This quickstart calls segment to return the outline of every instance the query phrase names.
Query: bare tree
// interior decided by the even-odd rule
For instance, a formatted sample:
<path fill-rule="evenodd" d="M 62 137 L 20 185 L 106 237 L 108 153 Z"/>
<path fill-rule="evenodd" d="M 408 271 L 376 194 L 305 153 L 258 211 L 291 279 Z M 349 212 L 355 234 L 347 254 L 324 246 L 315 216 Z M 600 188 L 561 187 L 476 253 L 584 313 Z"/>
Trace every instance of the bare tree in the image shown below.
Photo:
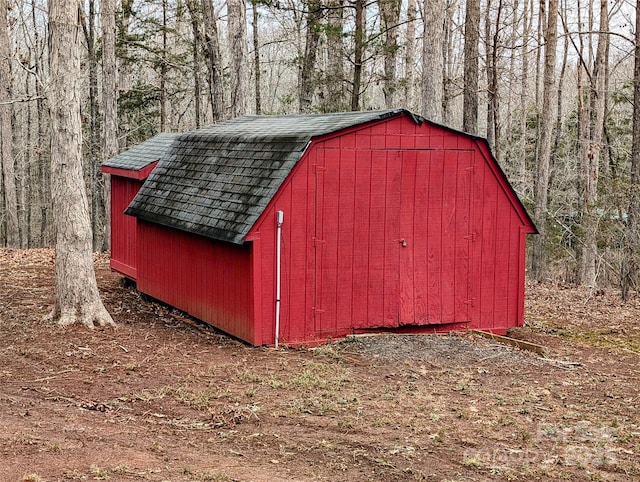
<path fill-rule="evenodd" d="M 221 120 L 225 117 L 224 94 L 223 78 L 222 73 L 222 63 L 220 51 L 217 22 L 213 7 L 212 0 L 202 0 L 203 12 L 204 36 L 207 59 L 207 64 L 209 75 L 209 94 L 211 105 L 213 122 L 217 122 Z"/>
<path fill-rule="evenodd" d="M 327 39 L 326 42 L 326 49 L 327 65 L 324 86 L 324 101 L 321 109 L 326 112 L 337 112 L 346 110 L 346 99 L 344 85 L 344 43 L 343 39 L 344 17 L 344 9 L 343 0 L 328 0 L 327 23 L 325 30 Z"/>
<path fill-rule="evenodd" d="M 320 36 L 320 31 L 322 14 L 321 3 L 317 0 L 306 0 L 307 13 L 306 20 L 306 35 L 304 52 L 302 61 L 299 65 L 298 85 L 299 97 L 299 112 L 311 112 L 316 84 L 316 79 L 315 70 L 317 53 Z"/>
<path fill-rule="evenodd" d="M 117 102 L 117 71 L 116 48 L 116 13 L 115 0 L 101 0 L 100 5 L 101 10 L 100 14 L 102 33 L 102 101 L 103 119 L 102 126 L 103 160 L 107 160 L 115 156 L 118 152 L 118 125 Z M 110 180 L 105 176 L 103 182 L 105 209 L 105 231 L 103 249 L 108 249 L 110 241 Z"/>
<path fill-rule="evenodd" d="M 378 0 L 378 3 L 382 18 L 382 25 L 384 36 L 384 66 L 383 91 L 385 102 L 385 107 L 388 109 L 394 107 L 395 92 L 397 88 L 396 83 L 396 62 L 398 46 L 397 39 L 397 27 L 399 22 L 400 10 L 400 0 Z"/>
<path fill-rule="evenodd" d="M 599 218 L 597 210 L 599 169 L 605 118 L 606 95 L 606 70 L 609 36 L 609 16 L 607 0 L 600 0 L 600 21 L 598 37 L 598 42 L 589 95 L 590 112 L 588 149 L 583 153 L 584 183 L 583 212 L 583 221 L 585 236 L 585 245 L 583 250 L 581 279 L 582 283 L 592 287 L 596 287 L 598 249 L 596 244 Z"/>
<path fill-rule="evenodd" d="M 4 195 L 2 200 L 6 221 L 6 245 L 14 248 L 20 246 L 20 235 L 19 231 L 17 194 L 13 152 L 12 125 L 11 80 L 11 60 L 7 18 L 7 0 L 0 0 L 0 159 L 3 180 L 2 191 Z"/>
<path fill-rule="evenodd" d="M 527 150 L 527 127 L 529 80 L 529 38 L 531 31 L 531 19 L 533 15 L 533 0 L 524 0 L 521 57 L 522 59 L 520 85 L 520 119 L 518 133 L 520 137 L 518 152 L 518 160 L 516 189 L 520 195 L 524 195 L 527 191 L 528 184 L 527 181 L 526 156 Z"/>
<path fill-rule="evenodd" d="M 229 45 L 231 54 L 230 73 L 231 107 L 231 113 L 232 117 L 238 117 L 246 114 L 247 108 L 247 84 L 248 80 L 247 69 L 247 44 L 246 21 L 246 5 L 244 0 L 227 0 Z"/>
<path fill-rule="evenodd" d="M 36 13 L 37 9 L 36 0 L 31 1 L 31 23 L 30 27 L 33 31 L 33 40 L 35 49 L 33 71 L 35 82 L 37 129 L 37 136 L 35 153 L 37 160 L 38 197 L 40 212 L 40 233 L 39 246 L 46 246 L 50 245 L 51 232 L 50 225 L 50 153 L 43 147 L 48 144 L 46 124 L 48 119 L 48 111 L 44 94 L 42 75 L 44 71 L 44 59 L 45 41 L 41 40 Z"/>
<path fill-rule="evenodd" d="M 423 65 L 422 74 L 422 113 L 426 118 L 439 123 L 443 122 L 444 68 L 444 23 L 446 10 L 444 0 L 425 0 L 424 5 Z"/>
<path fill-rule="evenodd" d="M 198 6 L 196 0 L 186 0 L 186 4 L 191 19 L 192 31 L 192 54 L 193 76 L 193 88 L 195 127 L 200 129 L 201 125 L 201 88 L 200 65 L 200 50 L 202 43 L 201 23 Z"/>
<path fill-rule="evenodd" d="M 540 234 L 534 238 L 532 266 L 534 277 L 538 280 L 543 280 L 546 275 L 547 262 L 546 253 L 547 230 L 546 225 L 549 177 L 549 167 L 551 155 L 552 134 L 554 119 L 554 97 L 556 88 L 555 83 L 555 68 L 557 41 L 558 0 L 548 0 L 548 4 L 545 37 L 545 46 L 541 135 L 540 144 L 540 155 L 536 171 L 534 219 Z"/>
<path fill-rule="evenodd" d="M 51 114 L 52 190 L 54 222 L 56 231 L 55 242 L 55 305 L 49 317 L 64 326 L 79 322 L 88 327 L 108 325 L 116 326 L 102 303 L 98 290 L 93 263 L 91 232 L 88 203 L 82 172 L 82 130 L 80 114 L 80 59 L 79 4 L 73 0 L 50 0 L 49 5 L 51 87 L 49 98 Z"/>
<path fill-rule="evenodd" d="M 454 125 L 454 119 L 453 110 L 454 100 L 459 94 L 459 89 L 456 80 L 460 53 L 458 45 L 462 40 L 462 36 L 454 20 L 455 14 L 458 9 L 457 0 L 446 0 L 446 10 L 444 18 L 444 29 L 443 50 L 444 62 L 443 66 L 444 70 L 443 75 L 443 91 L 442 122 L 446 125 Z"/>
<path fill-rule="evenodd" d="M 408 108 L 412 108 L 413 104 L 413 94 L 415 78 L 414 69 L 415 69 L 416 29 L 416 0 L 408 0 L 407 9 L 407 20 L 405 42 L 404 79 L 404 103 Z"/>
<path fill-rule="evenodd" d="M 552 167 L 556 160 L 557 160 L 563 133 L 563 90 L 565 86 L 568 56 L 568 49 L 569 41 L 568 39 L 569 33 L 566 28 L 566 23 L 563 21 L 564 30 L 562 56 L 561 66 L 558 79 L 557 105 L 555 133 L 553 148 L 553 153 L 551 161 Z M 561 15 L 566 18 L 568 12 L 567 3 L 565 0 L 564 5 L 561 4 L 562 11 Z"/>
<path fill-rule="evenodd" d="M 495 19 L 492 19 L 492 2 L 489 0 L 487 4 L 487 8 L 485 20 L 485 42 L 487 54 L 486 59 L 487 95 L 487 133 L 486 137 L 497 158 L 501 158 L 500 134 L 499 103 L 498 80 L 500 76 L 498 62 L 502 54 L 500 31 L 502 27 L 502 22 L 503 0 L 497 0 Z"/>
<path fill-rule="evenodd" d="M 480 18 L 480 0 L 466 0 L 466 7 L 464 53 L 464 70 L 463 123 L 463 130 L 470 133 L 476 134 L 478 131 L 478 83 L 479 53 L 478 48 L 479 40 Z"/>
<path fill-rule="evenodd" d="M 258 0 L 252 0 L 252 36 L 254 60 L 254 79 L 255 101 L 255 113 L 260 115 L 262 110 L 261 93 L 261 68 L 260 55 L 259 32 L 259 23 Z"/>
<path fill-rule="evenodd" d="M 638 266 L 637 259 L 640 252 L 640 28 L 635 28 L 633 92 L 632 146 L 628 217 L 628 221 L 625 234 L 625 255 L 623 260 L 621 282 L 623 300 L 628 298 L 630 289 L 635 288 L 637 291 L 638 273 Z M 635 13 L 636 26 L 640 25 L 640 0 L 636 0 Z"/>
<path fill-rule="evenodd" d="M 167 85 L 168 62 L 167 56 L 168 38 L 167 32 L 168 28 L 167 22 L 168 4 L 167 0 L 162 0 L 161 6 L 162 10 L 162 24 L 161 28 L 162 44 L 159 57 L 160 65 L 159 92 L 160 96 L 159 100 L 160 108 L 160 131 L 165 132 L 167 128 Z"/>
<path fill-rule="evenodd" d="M 360 101 L 362 77 L 363 60 L 363 56 L 366 32 L 364 20 L 365 16 L 365 4 L 364 0 L 354 0 L 355 7 L 354 42 L 353 73 L 351 103 L 351 110 L 356 111 L 360 110 Z"/>
<path fill-rule="evenodd" d="M 93 237 L 93 250 L 101 249 L 104 232 L 102 228 L 105 219 L 103 191 L 99 184 L 99 170 L 101 162 L 99 154 L 100 148 L 100 138 L 98 98 L 98 62 L 96 48 L 96 40 L 95 23 L 96 19 L 95 6 L 95 0 L 89 0 L 88 4 L 89 8 L 88 16 L 83 11 L 83 20 L 82 24 L 87 52 L 87 59 L 89 74 L 89 100 L 88 105 L 89 121 L 88 162 L 84 162 L 85 170 L 85 175 L 89 180 L 90 188 L 91 222 Z"/>

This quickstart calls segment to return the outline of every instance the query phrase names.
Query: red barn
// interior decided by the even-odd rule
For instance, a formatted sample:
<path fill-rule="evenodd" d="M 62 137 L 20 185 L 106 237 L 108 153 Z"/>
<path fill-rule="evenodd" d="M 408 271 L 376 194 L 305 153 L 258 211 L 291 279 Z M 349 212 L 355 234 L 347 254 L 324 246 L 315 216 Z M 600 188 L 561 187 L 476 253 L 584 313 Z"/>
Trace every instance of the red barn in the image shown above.
<path fill-rule="evenodd" d="M 387 330 L 427 332 L 472 328 L 502 333 L 523 321 L 526 234 L 536 232 L 533 224 L 490 151 L 485 140 L 438 125 L 403 110 L 286 116 L 248 116 L 177 136 L 121 217 L 137 221 L 128 252 L 134 252 L 133 276 L 113 262 L 113 268 L 135 279 L 139 290 L 180 309 L 254 345 L 274 344 L 277 334 L 281 344 L 312 344 L 359 332 Z M 112 198 L 127 200 L 132 193 L 114 182 Z M 104 171 L 122 174 L 128 168 L 114 159 Z M 111 230 L 114 240 L 121 235 L 115 222 Z M 122 202 L 114 207 L 117 216 L 125 206 Z"/>

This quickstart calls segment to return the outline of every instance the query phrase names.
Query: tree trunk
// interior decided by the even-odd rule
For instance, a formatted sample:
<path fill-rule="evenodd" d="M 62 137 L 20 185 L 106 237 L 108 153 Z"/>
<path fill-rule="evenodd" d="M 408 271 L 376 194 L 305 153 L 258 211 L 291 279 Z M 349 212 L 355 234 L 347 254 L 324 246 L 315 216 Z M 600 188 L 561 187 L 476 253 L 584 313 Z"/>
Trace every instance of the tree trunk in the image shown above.
<path fill-rule="evenodd" d="M 91 246 L 91 230 L 87 198 L 82 173 L 82 130 L 80 114 L 80 41 L 78 4 L 72 0 L 51 0 L 49 4 L 50 54 L 51 85 L 49 99 L 51 113 L 52 187 L 54 222 L 56 230 L 55 285 L 55 306 L 49 317 L 64 326 L 80 322 L 91 328 L 95 325 L 115 325 L 100 298 L 96 281 Z"/>
<path fill-rule="evenodd" d="M 535 128 L 535 135 L 534 139 L 535 145 L 534 149 L 535 155 L 535 165 L 539 166 L 540 146 L 540 140 L 541 136 L 540 131 L 542 121 L 541 120 L 540 100 L 541 90 L 541 74 L 542 68 L 541 64 L 542 52 L 542 48 L 544 41 L 546 28 L 547 16 L 546 12 L 547 0 L 538 0 L 538 14 L 537 39 L 535 70 L 535 113 L 536 117 Z M 578 17 L 580 14 L 580 9 L 579 4 L 580 0 L 578 0 Z M 533 10 L 532 15 L 531 21 L 533 21 Z"/>
<path fill-rule="evenodd" d="M 262 113 L 261 91 L 261 66 L 260 57 L 259 34 L 259 26 L 258 0 L 252 0 L 252 33 L 253 33 L 252 37 L 254 52 L 254 79 L 255 101 L 255 113 L 259 115 Z"/>
<path fill-rule="evenodd" d="M 37 204 L 34 198 L 34 185 L 38 185 L 38 179 L 34 170 L 33 155 L 32 128 L 33 123 L 32 108 L 33 103 L 29 102 L 26 106 L 26 126 L 24 126 L 24 134 L 27 156 L 27 160 L 25 173 L 26 177 L 25 182 L 26 186 L 25 195 L 28 202 L 26 206 L 26 243 L 22 245 L 29 248 L 34 248 L 34 242 L 33 211 Z M 31 95 L 31 75 L 26 75 L 24 83 L 24 92 L 28 99 Z M 28 59 L 29 65 L 32 65 L 32 49 L 28 48 Z"/>
<path fill-rule="evenodd" d="M 44 97 L 44 91 L 41 79 L 43 59 L 44 42 L 40 40 L 38 29 L 38 23 L 36 17 L 37 6 L 35 0 L 33 0 L 31 6 L 31 17 L 33 29 L 34 41 L 36 51 L 34 63 L 36 102 L 38 136 L 36 153 L 38 166 L 38 196 L 40 204 L 40 246 L 51 246 L 50 205 L 50 151 L 44 146 L 48 144 L 46 137 L 46 123 L 48 119 L 48 111 Z"/>
<path fill-rule="evenodd" d="M 414 71 L 415 67 L 416 25 L 416 0 L 408 0 L 407 9 L 407 16 L 406 37 L 405 41 L 406 45 L 404 67 L 404 104 L 409 109 L 413 109 L 414 97 L 413 92 L 414 88 L 415 76 Z"/>
<path fill-rule="evenodd" d="M 592 65 L 590 60 L 586 64 L 585 57 L 585 36 L 581 34 L 578 37 L 579 42 L 578 47 L 578 59 L 576 67 L 577 75 L 577 142 L 578 140 L 577 153 L 578 161 L 584 164 L 583 160 L 587 157 L 589 149 L 589 121 L 591 116 L 590 111 L 591 104 L 589 101 L 589 83 L 587 77 L 591 76 Z M 582 263 L 582 258 L 584 254 L 584 238 L 580 237 L 575 245 L 575 257 Z M 584 11 L 589 10 L 582 7 L 580 0 L 578 0 L 577 20 L 578 32 L 583 32 L 584 30 L 582 15 Z M 584 176 L 580 176 L 575 183 L 576 185 L 576 190 L 584 195 Z M 580 282 L 582 274 L 581 271 L 582 264 L 576 274 L 576 279 Z M 583 223 L 583 219 L 581 218 L 576 223 Z M 585 212 L 581 212 L 581 217 L 584 213 Z"/>
<path fill-rule="evenodd" d="M 201 91 L 200 68 L 200 54 L 199 52 L 202 41 L 201 29 L 199 15 L 199 11 L 195 0 L 187 0 L 186 3 L 191 20 L 192 30 L 192 52 L 193 74 L 194 98 L 195 124 L 196 129 L 201 127 Z"/>
<path fill-rule="evenodd" d="M 20 153 L 24 148 L 24 142 L 19 136 L 19 128 L 23 122 L 22 114 L 23 108 L 14 106 L 11 113 L 12 137 L 12 146 L 14 146 L 14 163 L 14 172 L 16 183 L 18 225 L 19 231 L 19 246 L 22 248 L 27 247 L 28 243 L 27 236 L 28 229 L 26 216 L 30 200 L 27 196 L 26 191 L 30 180 L 28 176 L 28 160 L 25 155 Z M 12 74 L 11 81 L 10 92 L 16 92 L 18 78 Z"/>
<path fill-rule="evenodd" d="M 457 0 L 446 0 L 446 5 L 443 46 L 444 69 L 443 76 L 443 91 L 442 122 L 446 125 L 453 125 L 453 101 L 459 94 L 455 79 L 457 75 L 457 67 L 458 59 L 456 58 L 458 49 L 457 42 L 461 37 L 457 38 L 459 34 L 454 30 L 454 17 L 457 6 Z"/>
<path fill-rule="evenodd" d="M 499 100 L 498 85 L 499 74 L 498 67 L 498 61 L 501 56 L 501 52 L 499 50 L 501 21 L 503 6 L 502 0 L 498 0 L 498 4 L 496 8 L 496 16 L 492 32 L 491 25 L 491 1 L 489 0 L 487 7 L 487 12 L 485 26 L 487 50 L 487 82 L 488 86 L 487 99 L 487 133 L 486 138 L 497 159 L 501 160 L 500 143 Z"/>
<path fill-rule="evenodd" d="M 443 120 L 443 106 L 444 86 L 443 82 L 444 64 L 444 22 L 446 10 L 444 0 L 425 0 L 424 5 L 423 67 L 422 72 L 422 114 L 428 119 L 441 124 Z"/>
<path fill-rule="evenodd" d="M 533 274 L 536 280 L 541 281 L 545 279 L 547 270 L 546 245 L 547 231 L 546 224 L 549 176 L 549 166 L 551 154 L 552 133 L 554 118 L 554 97 L 556 88 L 555 83 L 555 63 L 556 57 L 558 5 L 557 0 L 549 0 L 547 24 L 545 35 L 545 47 L 543 89 L 542 119 L 540 146 L 540 155 L 536 172 L 534 217 L 539 233 L 534 239 L 532 264 Z"/>
<path fill-rule="evenodd" d="M 245 115 L 247 110 L 247 45 L 246 22 L 246 5 L 244 0 L 227 0 L 228 16 L 228 25 L 229 43 L 231 55 L 230 76 L 231 100 L 231 116 L 235 118 Z"/>
<path fill-rule="evenodd" d="M 346 110 L 345 94 L 344 87 L 344 66 L 343 19 L 344 8 L 342 0 L 329 0 L 329 6 L 327 14 L 326 40 L 327 64 L 327 72 L 325 77 L 324 88 L 325 95 L 322 110 L 325 112 L 340 112 Z"/>
<path fill-rule="evenodd" d="M 102 126 L 103 140 L 103 161 L 108 160 L 118 154 L 118 126 L 117 95 L 118 91 L 117 82 L 116 39 L 116 11 L 115 0 L 101 0 L 100 6 L 101 10 L 102 46 L 102 97 L 103 119 Z M 111 185 L 109 175 L 103 175 L 102 179 L 104 206 L 104 241 L 102 251 L 108 250 L 110 246 L 110 232 L 111 226 L 110 215 Z"/>
<path fill-rule="evenodd" d="M 305 49 L 302 61 L 300 65 L 298 82 L 299 96 L 299 112 L 306 113 L 311 111 L 316 84 L 315 69 L 320 30 L 320 23 L 322 12 L 320 3 L 316 0 L 309 0 L 306 4 L 307 8 L 306 31 Z"/>
<path fill-rule="evenodd" d="M 99 184 L 100 159 L 99 155 L 100 143 L 100 135 L 98 105 L 98 97 L 97 59 L 95 48 L 95 0 L 89 0 L 89 13 L 82 25 L 85 36 L 89 69 L 89 135 L 88 160 L 85 164 L 91 190 L 90 198 L 91 212 L 91 222 L 93 238 L 92 245 L 95 251 L 102 249 L 102 237 L 104 233 L 102 227 L 104 216 L 104 205 L 102 197 L 102 188 Z"/>
<path fill-rule="evenodd" d="M 609 35 L 608 9 L 607 0 L 600 0 L 600 21 L 597 50 L 595 59 L 590 92 L 590 105 L 592 106 L 590 120 L 590 139 L 588 149 L 583 159 L 584 175 L 583 224 L 585 235 L 585 244 L 582 259 L 582 265 L 581 280 L 584 285 L 595 287 L 597 282 L 597 263 L 598 255 L 597 240 L 599 217 L 597 210 L 598 196 L 597 190 L 598 186 L 600 157 L 602 148 L 602 138 L 604 130 L 606 98 L 606 70 Z"/>
<path fill-rule="evenodd" d="M 565 86 L 565 81 L 568 56 L 568 46 L 569 42 L 568 37 L 569 33 L 565 28 L 564 32 L 563 45 L 563 55 L 557 84 L 557 88 L 555 133 L 550 163 L 551 169 L 550 184 L 553 184 L 553 173 L 555 165 L 557 164 L 558 156 L 563 134 L 563 90 Z M 566 6 L 562 14 L 567 13 Z"/>
<path fill-rule="evenodd" d="M 351 104 L 351 111 L 360 111 L 360 94 L 362 74 L 362 68 L 364 45 L 365 36 L 364 25 L 364 12 L 365 8 L 364 4 L 364 0 L 355 0 L 354 51 L 354 56 L 353 63 L 354 65 L 352 87 Z"/>
<path fill-rule="evenodd" d="M 133 57 L 131 53 L 132 48 L 127 40 L 118 44 L 118 57 L 117 82 L 118 92 L 129 92 L 132 88 L 132 83 L 131 66 Z M 122 39 L 128 39 L 132 34 L 130 31 L 130 27 L 135 16 L 133 9 L 134 0 L 113 0 L 118 2 L 117 30 L 117 38 Z M 118 120 L 119 131 L 124 134 L 119 138 L 118 149 L 124 149 L 130 146 L 132 135 L 136 130 L 136 126 L 130 126 L 130 117 L 124 108 Z"/>
<path fill-rule="evenodd" d="M 217 22 L 213 9 L 212 0 L 202 0 L 203 11 L 204 34 L 207 57 L 207 63 L 209 75 L 209 94 L 212 112 L 212 119 L 214 123 L 218 122 L 224 119 L 225 115 L 223 79 L 222 74 L 222 63 L 220 51 Z"/>
<path fill-rule="evenodd" d="M 378 0 L 382 18 L 382 26 L 384 33 L 384 67 L 383 90 L 386 108 L 391 109 L 394 105 L 396 86 L 396 54 L 398 49 L 397 40 L 397 26 L 399 22 L 400 8 L 400 0 Z"/>
<path fill-rule="evenodd" d="M 168 45 L 167 30 L 167 0 L 162 0 L 162 50 L 160 53 L 160 75 L 159 84 L 160 96 L 159 100 L 160 108 L 160 132 L 165 132 L 167 128 L 167 111 L 166 90 L 167 66 L 167 49 Z"/>
<path fill-rule="evenodd" d="M 631 145 L 631 167 L 629 193 L 629 218 L 625 234 L 624 253 L 621 276 L 622 299 L 626 301 L 629 297 L 629 291 L 634 287 L 638 292 L 639 267 L 638 259 L 640 255 L 640 28 L 636 28 L 634 53 L 633 84 L 633 117 Z M 640 0 L 636 0 L 636 25 L 640 25 Z"/>
<path fill-rule="evenodd" d="M 510 31 L 508 38 L 508 44 L 505 50 L 508 58 L 508 70 L 505 77 L 511 80 L 513 86 L 516 86 L 515 60 L 517 49 L 520 42 L 518 32 L 520 21 L 518 17 L 519 7 L 519 0 L 514 0 L 511 9 L 512 19 L 508 19 L 509 12 L 507 8 L 505 13 Z M 506 114 L 504 123 L 506 131 L 505 149 L 501 159 L 511 173 L 514 173 L 513 165 L 514 161 L 513 157 L 514 137 L 516 130 L 513 126 L 513 94 L 516 89 L 508 88 L 506 91 Z M 509 178 L 516 182 L 516 177 L 511 175 Z"/>
<path fill-rule="evenodd" d="M 7 19 L 7 0 L 0 0 L 0 162 L 2 169 L 3 187 L 2 191 L 4 195 L 2 200 L 6 222 L 6 243 L 8 247 L 16 248 L 20 246 L 17 194 L 13 150 L 12 127 L 11 83 L 11 58 Z"/>
<path fill-rule="evenodd" d="M 630 291 L 634 287 L 637 291 L 638 273 L 638 264 L 637 260 L 640 253 L 640 29 L 636 28 L 635 32 L 633 94 L 632 144 L 628 218 L 628 222 L 625 234 L 624 253 L 621 276 L 622 298 L 627 301 Z M 635 24 L 640 26 L 640 0 L 636 0 Z"/>
<path fill-rule="evenodd" d="M 531 32 L 531 20 L 533 12 L 532 0 L 525 0 L 524 4 L 523 21 L 522 46 L 521 50 L 522 54 L 522 67 L 520 87 L 520 120 L 519 133 L 520 137 L 518 157 L 518 172 L 516 185 L 516 189 L 519 195 L 524 197 L 528 190 L 526 162 L 527 152 L 527 118 L 529 111 L 528 104 L 529 80 L 528 76 L 529 72 L 529 44 L 528 40 Z"/>
<path fill-rule="evenodd" d="M 478 134 L 478 77 L 479 53 L 478 49 L 479 39 L 480 17 L 480 0 L 466 0 L 465 27 L 464 55 L 463 118 L 463 130 L 473 134 Z"/>

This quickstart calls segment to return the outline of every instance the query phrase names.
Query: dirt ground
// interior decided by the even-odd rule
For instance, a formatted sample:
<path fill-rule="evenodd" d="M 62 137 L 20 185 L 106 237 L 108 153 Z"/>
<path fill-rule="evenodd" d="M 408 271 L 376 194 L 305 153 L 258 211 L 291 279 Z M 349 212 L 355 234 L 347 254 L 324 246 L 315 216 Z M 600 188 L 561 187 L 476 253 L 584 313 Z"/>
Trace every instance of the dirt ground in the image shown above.
<path fill-rule="evenodd" d="M 97 275 L 105 303 L 119 326 L 117 330 L 63 329 L 43 321 L 52 304 L 53 253 L 48 250 L 0 250 L 0 481 L 62 481 L 85 480 L 138 481 L 273 481 L 294 480 L 367 481 L 640 480 L 640 429 L 639 424 L 640 300 L 622 304 L 615 292 L 597 292 L 553 286 L 527 286 L 526 326 L 509 334 L 547 347 L 546 358 L 470 334 L 419 336 L 381 336 L 353 339 L 310 350 L 251 348 L 158 303 L 144 299 L 132 287 L 124 287 L 119 276 L 109 271 L 107 257 L 96 257 Z"/>

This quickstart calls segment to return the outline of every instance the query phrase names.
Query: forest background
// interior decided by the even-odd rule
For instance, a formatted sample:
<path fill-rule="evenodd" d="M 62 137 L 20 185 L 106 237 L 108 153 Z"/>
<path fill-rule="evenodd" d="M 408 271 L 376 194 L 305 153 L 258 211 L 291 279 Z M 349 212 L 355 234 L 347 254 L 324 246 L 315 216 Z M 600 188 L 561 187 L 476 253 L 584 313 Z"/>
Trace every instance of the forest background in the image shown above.
<path fill-rule="evenodd" d="M 85 0 L 77 5 L 82 37 L 82 79 L 83 169 L 90 209 L 94 251 L 108 250 L 108 185 L 99 167 L 108 158 L 160 132 L 182 132 L 245 114 L 284 114 L 392 108 L 406 108 L 436 122 L 485 137 L 541 233 L 530 242 L 529 275 L 540 281 L 619 287 L 624 298 L 636 291 L 640 253 L 638 225 L 640 218 L 640 39 L 636 31 L 638 4 L 621 0 L 346 0 Z M 53 245 L 55 228 L 51 208 L 51 120 L 47 100 L 51 84 L 48 3 L 42 0 L 0 0 L 0 239 L 0 246 L 29 248 Z"/>

